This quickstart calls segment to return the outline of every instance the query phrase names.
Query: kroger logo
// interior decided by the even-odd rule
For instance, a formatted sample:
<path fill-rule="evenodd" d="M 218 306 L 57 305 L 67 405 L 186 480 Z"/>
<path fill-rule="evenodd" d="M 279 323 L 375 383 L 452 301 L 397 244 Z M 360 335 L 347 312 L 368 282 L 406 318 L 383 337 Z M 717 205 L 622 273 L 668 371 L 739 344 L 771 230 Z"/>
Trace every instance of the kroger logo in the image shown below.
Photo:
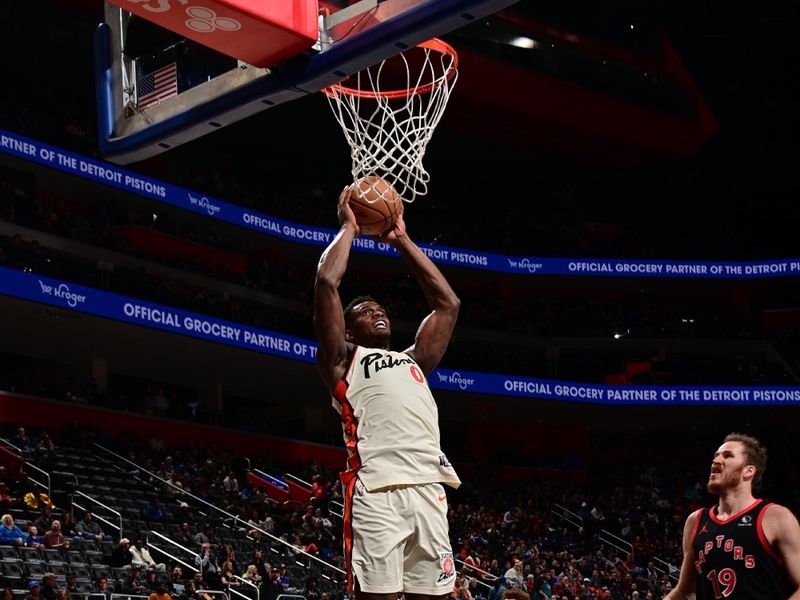
<path fill-rule="evenodd" d="M 543 268 L 543 263 L 536 263 L 527 258 L 523 258 L 519 260 L 508 258 L 510 268 L 518 270 L 526 270 L 530 273 L 535 273 Z"/>
<path fill-rule="evenodd" d="M 221 207 L 213 204 L 204 196 L 200 198 L 195 197 L 190 193 L 188 193 L 189 200 L 192 205 L 197 207 L 204 208 L 210 216 L 214 216 L 221 211 Z"/>
<path fill-rule="evenodd" d="M 60 299 L 65 300 L 68 306 L 75 308 L 77 305 L 85 303 L 87 298 L 85 295 L 77 294 L 71 291 L 67 284 L 62 283 L 55 287 L 47 284 L 39 280 L 39 284 L 42 292 L 42 294 Z"/>
<path fill-rule="evenodd" d="M 475 379 L 462 377 L 461 373 L 455 372 L 448 374 L 450 375 L 436 372 L 440 383 L 447 383 L 458 386 L 461 390 L 465 390 L 473 386 L 475 382 Z"/>

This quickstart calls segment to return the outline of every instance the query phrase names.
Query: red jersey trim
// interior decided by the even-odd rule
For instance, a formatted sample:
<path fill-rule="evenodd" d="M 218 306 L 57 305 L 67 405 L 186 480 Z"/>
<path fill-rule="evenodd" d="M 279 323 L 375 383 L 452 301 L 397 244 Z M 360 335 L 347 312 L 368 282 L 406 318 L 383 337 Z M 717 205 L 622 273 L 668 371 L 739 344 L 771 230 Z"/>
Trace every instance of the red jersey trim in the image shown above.
<path fill-rule="evenodd" d="M 697 515 L 691 539 L 693 544 L 695 541 L 700 524 L 703 514 L 706 509 L 700 509 L 697 513 Z"/>
<path fill-rule="evenodd" d="M 716 516 L 714 511 L 716 510 L 717 506 L 712 507 L 709 511 L 709 515 L 712 520 L 716 523 L 722 525 L 727 524 L 746 513 L 754 508 L 764 500 L 760 499 L 756 499 L 752 504 L 735 514 L 724 520 L 720 519 Z"/>
<path fill-rule="evenodd" d="M 350 361 L 344 373 L 334 388 L 332 392 L 333 397 L 343 406 L 346 402 L 346 392 L 349 386 L 347 378 L 355 362 L 355 359 L 358 346 L 354 346 Z"/>
<path fill-rule="evenodd" d="M 783 562 L 771 546 L 764 533 L 762 525 L 763 518 L 767 508 L 774 503 L 767 503 L 761 509 L 757 518 L 756 524 L 758 537 L 766 553 L 779 564 L 783 566 Z"/>
<path fill-rule="evenodd" d="M 343 542 L 346 566 L 347 578 L 347 591 L 353 593 L 354 581 L 352 567 L 353 535 L 352 522 L 352 502 L 355 491 L 356 478 L 352 477 L 344 486 L 344 498 L 343 531 Z"/>

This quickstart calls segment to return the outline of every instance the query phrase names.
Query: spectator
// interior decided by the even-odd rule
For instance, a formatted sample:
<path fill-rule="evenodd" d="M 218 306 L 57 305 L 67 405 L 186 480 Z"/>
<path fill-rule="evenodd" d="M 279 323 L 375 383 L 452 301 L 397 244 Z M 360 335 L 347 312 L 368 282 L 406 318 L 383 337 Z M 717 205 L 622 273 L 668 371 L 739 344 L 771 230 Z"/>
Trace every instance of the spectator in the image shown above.
<path fill-rule="evenodd" d="M 65 588 L 69 594 L 78 594 L 79 590 L 77 584 L 77 575 L 73 574 L 66 574 L 66 583 Z"/>
<path fill-rule="evenodd" d="M 167 517 L 167 513 L 161 503 L 160 499 L 156 497 L 152 501 L 143 511 L 143 517 L 149 521 L 164 521 Z"/>
<path fill-rule="evenodd" d="M 210 544 L 212 537 L 212 528 L 209 526 L 205 526 L 203 530 L 198 532 L 193 539 L 194 543 L 198 545 Z"/>
<path fill-rule="evenodd" d="M 86 511 L 82 520 L 76 524 L 75 529 L 80 536 L 86 539 L 92 539 L 96 541 L 109 541 L 112 539 L 110 535 L 106 535 L 96 521 L 94 521 L 91 511 Z"/>
<path fill-rule="evenodd" d="M 23 545 L 24 541 L 27 536 L 21 531 L 19 527 L 15 525 L 13 518 L 10 514 L 4 514 L 0 520 L 0 544 L 8 544 Z"/>
<path fill-rule="evenodd" d="M 262 584 L 260 595 L 261 600 L 276 600 L 277 596 L 284 593 L 284 589 L 280 579 L 280 573 L 278 568 L 273 567 L 270 572 L 270 578 Z"/>
<path fill-rule="evenodd" d="M 501 576 L 494 579 L 494 584 L 488 595 L 488 600 L 503 600 L 506 590 L 505 581 L 505 577 Z"/>
<path fill-rule="evenodd" d="M 53 520 L 50 529 L 43 535 L 43 544 L 45 548 L 69 548 L 69 542 L 65 540 L 61 530 L 61 522 L 58 520 Z"/>
<path fill-rule="evenodd" d="M 43 576 L 41 590 L 41 598 L 44 600 L 56 600 L 56 575 L 51 572 L 46 572 Z"/>
<path fill-rule="evenodd" d="M 134 547 L 130 548 L 130 553 L 132 557 L 131 563 L 147 569 L 152 569 L 163 572 L 166 571 L 166 565 L 163 563 L 155 563 L 146 547 L 144 545 L 144 541 L 141 539 L 137 539 L 135 543 Z"/>
<path fill-rule="evenodd" d="M 241 584 L 239 580 L 235 578 L 234 566 L 232 560 L 225 560 L 220 569 L 220 579 L 221 585 L 225 588 L 238 588 Z"/>
<path fill-rule="evenodd" d="M 119 543 L 114 549 L 111 554 L 110 561 L 111 566 L 115 568 L 125 568 L 130 566 L 133 560 L 133 556 L 130 550 L 130 542 L 128 538 L 122 538 Z"/>
<path fill-rule="evenodd" d="M 153 402 L 156 415 L 160 417 L 164 417 L 169 409 L 169 404 L 167 399 L 162 388 L 159 388 L 154 398 Z"/>
<path fill-rule="evenodd" d="M 171 595 L 167 591 L 165 582 L 159 582 L 156 590 L 151 593 L 148 600 L 171 600 Z"/>
<path fill-rule="evenodd" d="M 179 596 L 183 596 L 185 589 L 185 583 L 181 566 L 175 566 L 172 570 L 170 580 L 172 590 L 171 591 L 175 594 Z"/>
<path fill-rule="evenodd" d="M 23 427 L 19 427 L 14 435 L 11 439 L 11 443 L 15 446 L 22 450 L 30 449 L 34 447 L 33 443 L 27 435 L 25 430 Z"/>
<path fill-rule="evenodd" d="M 158 577 L 158 572 L 153 569 L 144 569 L 145 579 L 144 584 L 149 592 L 156 592 L 161 584 Z"/>
<path fill-rule="evenodd" d="M 149 591 L 140 579 L 141 573 L 141 568 L 137 565 L 131 564 L 128 576 L 122 579 L 120 592 L 126 594 L 143 595 L 149 592 Z"/>
<path fill-rule="evenodd" d="M 509 568 L 504 574 L 508 588 L 520 588 L 524 587 L 523 566 L 521 560 L 515 560 L 513 567 Z"/>
<path fill-rule="evenodd" d="M 35 525 L 29 525 L 27 535 L 25 539 L 25 545 L 32 548 L 38 548 L 42 546 L 43 540 L 42 536 L 38 535 L 38 530 Z"/>
<path fill-rule="evenodd" d="M 104 577 L 99 577 L 95 582 L 93 586 L 92 594 L 95 596 L 99 595 L 103 595 L 110 598 L 110 591 L 108 587 L 108 580 Z"/>
<path fill-rule="evenodd" d="M 229 470 L 227 475 L 223 481 L 223 488 L 226 494 L 238 494 L 239 490 L 239 485 L 233 470 Z"/>
<path fill-rule="evenodd" d="M 247 566 L 246 570 L 242 576 L 242 578 L 256 585 L 260 585 L 262 580 L 261 574 L 259 575 L 257 567 L 254 563 Z"/>
<path fill-rule="evenodd" d="M 180 527 L 180 532 L 176 536 L 176 541 L 184 546 L 191 546 L 195 544 L 194 535 L 192 534 L 190 526 L 188 522 L 183 522 Z"/>
<path fill-rule="evenodd" d="M 197 589 L 194 581 L 187 581 L 180 596 L 181 600 L 197 600 L 197 596 L 196 591 Z"/>
<path fill-rule="evenodd" d="M 29 591 L 26 596 L 26 600 L 41 600 L 41 584 L 37 581 L 31 579 L 28 583 L 28 587 Z"/>
<path fill-rule="evenodd" d="M 305 591 L 303 594 L 307 600 L 319 600 L 320 596 L 320 592 L 317 579 L 313 576 L 308 579 Z"/>
<path fill-rule="evenodd" d="M 65 539 L 72 538 L 80 536 L 79 535 L 76 528 L 76 525 L 73 520 L 72 515 L 69 511 L 64 511 L 61 521 L 61 531 Z"/>
<path fill-rule="evenodd" d="M 13 600 L 13 591 L 10 587 L 6 587 L 3 589 L 2 596 L 2 600 Z"/>
<path fill-rule="evenodd" d="M 47 532 L 50 530 L 53 522 L 52 513 L 51 509 L 45 505 L 42 510 L 40 516 L 32 523 L 37 527 L 38 531 Z"/>
<path fill-rule="evenodd" d="M 220 582 L 220 568 L 216 558 L 211 552 L 209 543 L 202 544 L 199 556 L 195 558 L 195 564 L 200 570 L 202 577 L 207 584 L 213 588 L 218 587 Z"/>
<path fill-rule="evenodd" d="M 61 589 L 57 589 L 56 593 L 55 600 L 70 600 L 70 595 L 69 591 L 65 588 L 59 588 Z"/>

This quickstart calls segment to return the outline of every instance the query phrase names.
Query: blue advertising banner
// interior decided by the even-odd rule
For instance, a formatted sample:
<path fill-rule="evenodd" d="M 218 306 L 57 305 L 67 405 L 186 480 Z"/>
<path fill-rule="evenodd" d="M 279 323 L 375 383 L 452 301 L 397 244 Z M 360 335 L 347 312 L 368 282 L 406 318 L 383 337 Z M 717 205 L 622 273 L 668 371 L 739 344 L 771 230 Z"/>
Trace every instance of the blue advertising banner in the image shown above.
<path fill-rule="evenodd" d="M 0 152 L 27 160 L 177 207 L 293 242 L 321 246 L 328 245 L 337 232 L 332 229 L 295 224 L 141 175 L 114 165 L 79 155 L 0 129 Z M 748 262 L 689 261 L 580 258 L 555 258 L 510 256 L 450 247 L 419 244 L 423 251 L 436 263 L 503 273 L 544 276 L 630 277 L 696 279 L 746 279 L 800 276 L 800 257 Z M 365 237 L 354 240 L 353 247 L 356 251 L 391 256 L 399 256 L 392 246 Z"/>
<path fill-rule="evenodd" d="M 318 345 L 313 341 L 132 298 L 38 275 L 0 267 L 0 294 L 213 342 L 313 364 Z M 452 391 L 598 404 L 639 405 L 800 405 L 800 387 L 656 386 L 632 386 L 591 384 L 458 370 L 437 369 L 428 377 L 431 388 Z"/>

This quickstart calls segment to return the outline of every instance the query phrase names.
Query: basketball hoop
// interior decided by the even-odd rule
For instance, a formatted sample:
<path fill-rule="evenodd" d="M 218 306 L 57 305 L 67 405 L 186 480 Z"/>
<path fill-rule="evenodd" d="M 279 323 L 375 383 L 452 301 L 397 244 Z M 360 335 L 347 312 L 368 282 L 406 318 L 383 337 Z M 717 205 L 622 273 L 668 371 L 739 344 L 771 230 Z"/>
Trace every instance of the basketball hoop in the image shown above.
<path fill-rule="evenodd" d="M 454 48 L 439 39 L 431 39 L 381 62 L 323 90 L 351 148 L 352 174 L 355 184 L 369 177 L 379 177 L 391 184 L 402 199 L 409 203 L 426 194 L 430 176 L 421 163 L 427 146 L 442 116 L 457 76 L 458 58 Z"/>

